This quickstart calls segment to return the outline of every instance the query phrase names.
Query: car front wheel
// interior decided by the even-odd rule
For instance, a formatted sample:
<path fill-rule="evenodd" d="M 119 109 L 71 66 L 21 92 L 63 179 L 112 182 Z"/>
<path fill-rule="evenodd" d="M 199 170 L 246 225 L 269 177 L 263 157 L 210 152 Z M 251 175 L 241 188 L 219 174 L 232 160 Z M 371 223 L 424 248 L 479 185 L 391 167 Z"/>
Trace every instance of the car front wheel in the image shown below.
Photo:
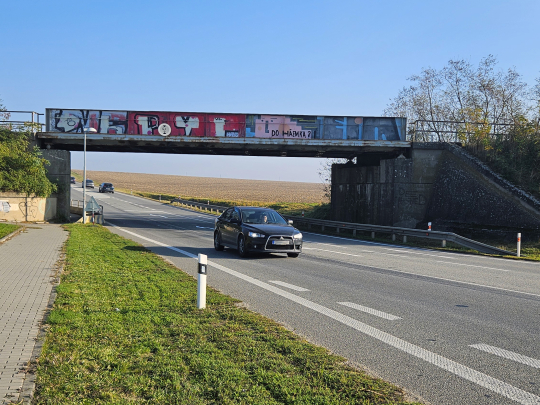
<path fill-rule="evenodd" d="M 238 254 L 242 257 L 246 257 L 248 254 L 248 252 L 245 241 L 245 238 L 241 235 L 238 240 Z"/>
<path fill-rule="evenodd" d="M 219 233 L 220 232 L 215 232 L 214 237 L 214 246 L 216 251 L 221 251 L 225 248 L 224 247 L 221 243 L 221 237 Z"/>

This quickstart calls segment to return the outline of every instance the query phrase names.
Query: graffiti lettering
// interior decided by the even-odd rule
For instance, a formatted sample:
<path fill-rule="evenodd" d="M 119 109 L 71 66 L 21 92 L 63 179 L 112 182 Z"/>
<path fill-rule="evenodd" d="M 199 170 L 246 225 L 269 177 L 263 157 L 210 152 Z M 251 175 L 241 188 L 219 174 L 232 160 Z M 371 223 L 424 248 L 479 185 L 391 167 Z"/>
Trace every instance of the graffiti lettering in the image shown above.
<path fill-rule="evenodd" d="M 185 136 L 190 136 L 192 131 L 192 129 L 199 128 L 199 118 L 197 117 L 185 116 L 177 116 L 176 119 L 175 126 L 178 128 L 183 128 L 185 132 Z"/>
<path fill-rule="evenodd" d="M 88 127 L 95 128 L 101 134 L 114 134 L 160 136 L 158 129 L 160 124 L 168 124 L 171 128 L 170 137 L 181 136 L 220 137 L 240 137 L 314 139 L 393 141 L 405 140 L 406 119 L 391 117 L 303 116 L 232 114 L 173 112 L 143 112 L 87 110 L 66 110 L 48 109 L 47 132 L 82 133 L 83 129 Z"/>

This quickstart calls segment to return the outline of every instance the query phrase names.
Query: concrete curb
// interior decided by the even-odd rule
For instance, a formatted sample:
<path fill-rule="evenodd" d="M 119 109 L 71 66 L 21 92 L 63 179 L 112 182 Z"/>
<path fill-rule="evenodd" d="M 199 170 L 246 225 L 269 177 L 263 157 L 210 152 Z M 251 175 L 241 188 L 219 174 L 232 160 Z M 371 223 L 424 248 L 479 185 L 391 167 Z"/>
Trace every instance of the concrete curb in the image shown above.
<path fill-rule="evenodd" d="M 12 238 L 25 230 L 27 228 L 23 225 L 21 225 L 20 228 L 0 239 L 0 244 L 1 244 Z"/>

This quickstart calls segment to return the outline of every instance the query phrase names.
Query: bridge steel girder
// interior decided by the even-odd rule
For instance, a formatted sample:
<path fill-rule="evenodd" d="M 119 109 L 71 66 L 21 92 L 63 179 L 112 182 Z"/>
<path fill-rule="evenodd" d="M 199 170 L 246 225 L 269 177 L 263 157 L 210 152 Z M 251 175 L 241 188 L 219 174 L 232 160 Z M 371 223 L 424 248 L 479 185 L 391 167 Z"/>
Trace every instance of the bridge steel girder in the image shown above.
<path fill-rule="evenodd" d="M 351 159 L 359 155 L 374 154 L 391 158 L 407 152 L 411 147 L 412 143 L 407 141 L 359 140 L 322 139 L 254 138 L 179 137 L 163 137 L 135 135 L 87 134 L 87 151 L 186 154 L 257 156 L 315 157 L 324 158 L 346 158 Z M 37 138 L 41 148 L 79 151 L 83 151 L 83 134 L 78 134 L 51 132 L 39 132 Z"/>

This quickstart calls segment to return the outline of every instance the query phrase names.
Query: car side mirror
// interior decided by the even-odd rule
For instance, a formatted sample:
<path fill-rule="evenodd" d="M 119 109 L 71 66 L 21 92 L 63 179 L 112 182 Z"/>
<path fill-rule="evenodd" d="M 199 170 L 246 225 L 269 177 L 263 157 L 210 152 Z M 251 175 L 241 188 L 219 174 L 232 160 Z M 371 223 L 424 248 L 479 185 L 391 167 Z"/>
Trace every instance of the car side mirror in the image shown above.
<path fill-rule="evenodd" d="M 288 220 L 288 222 L 287 220 L 288 224 L 292 225 L 293 224 L 293 220 Z"/>

